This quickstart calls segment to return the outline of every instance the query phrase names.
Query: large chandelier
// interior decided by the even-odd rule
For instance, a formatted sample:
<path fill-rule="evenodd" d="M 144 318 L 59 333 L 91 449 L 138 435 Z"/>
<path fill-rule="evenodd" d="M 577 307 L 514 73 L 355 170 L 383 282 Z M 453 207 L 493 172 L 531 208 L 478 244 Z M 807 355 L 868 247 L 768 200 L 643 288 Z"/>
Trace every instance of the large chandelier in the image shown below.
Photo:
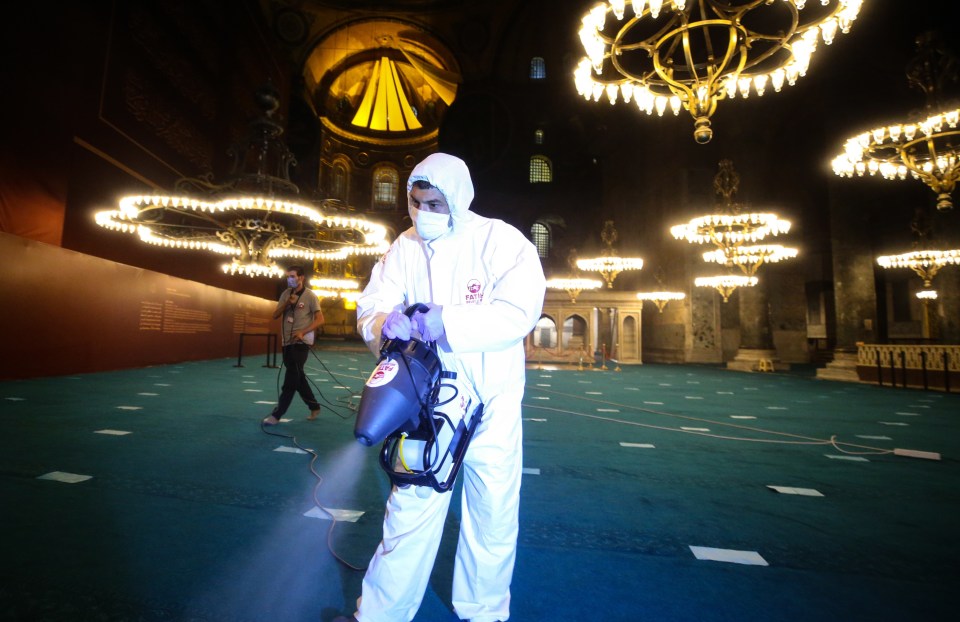
<path fill-rule="evenodd" d="M 638 292 L 636 295 L 637 299 L 644 301 L 650 301 L 654 303 L 661 314 L 668 302 L 673 301 L 681 300 L 685 299 L 685 293 L 673 291 L 651 291 L 649 292 Z"/>
<path fill-rule="evenodd" d="M 607 288 L 612 288 L 614 280 L 621 272 L 643 269 L 643 259 L 636 257 L 621 257 L 617 255 L 614 245 L 618 237 L 618 233 L 611 220 L 607 220 L 601 232 L 601 238 L 605 245 L 599 257 L 579 259 L 576 260 L 576 265 L 579 270 L 597 272 L 602 276 Z"/>
<path fill-rule="evenodd" d="M 915 272 L 922 279 L 924 287 L 930 288 L 934 278 L 943 266 L 960 264 L 960 248 L 951 250 L 918 250 L 896 255 L 881 256 L 877 257 L 877 263 L 884 269 L 899 268 L 908 268 Z"/>
<path fill-rule="evenodd" d="M 695 120 L 694 137 L 699 144 L 708 143 L 712 137 L 710 118 L 723 98 L 762 96 L 769 86 L 778 93 L 785 83 L 791 85 L 806 72 L 819 40 L 831 44 L 837 32 L 847 33 L 858 14 L 863 0 L 649 0 L 631 0 L 632 15 L 628 13 L 626 0 L 611 0 L 597 4 L 583 16 L 579 35 L 586 54 L 574 72 L 576 88 L 583 97 L 597 101 L 606 96 L 610 103 L 634 101 L 641 111 L 662 115 L 668 106 L 675 115 L 685 108 Z"/>
<path fill-rule="evenodd" d="M 778 244 L 760 245 L 740 246 L 724 249 L 719 249 L 703 253 L 704 262 L 715 263 L 731 267 L 738 267 L 747 276 L 755 275 L 760 266 L 764 264 L 775 263 L 787 259 L 795 258 L 798 254 L 798 249 L 783 246 Z"/>
<path fill-rule="evenodd" d="M 924 91 L 927 96 L 926 110 L 920 118 L 905 122 L 893 122 L 856 135 L 846 140 L 842 152 L 833 159 L 832 166 L 836 175 L 848 177 L 880 174 L 885 179 L 904 179 L 909 175 L 921 181 L 937 194 L 937 209 L 943 211 L 953 209 L 952 194 L 960 175 L 960 108 L 945 105 L 938 102 L 941 85 L 956 75 L 957 60 L 946 52 L 935 35 L 928 33 L 918 38 L 918 54 L 907 70 L 908 82 Z"/>
<path fill-rule="evenodd" d="M 257 101 L 262 113 L 251 125 L 247 136 L 228 150 L 234 159 L 228 182 L 214 184 L 209 177 L 178 179 L 174 195 L 150 194 L 122 197 L 116 209 L 98 211 L 95 222 L 104 228 L 137 235 L 142 242 L 178 249 L 207 251 L 230 257 L 230 261 L 221 266 L 225 273 L 252 276 L 281 276 L 284 271 L 277 263 L 277 259 L 314 260 L 342 260 L 352 255 L 381 254 L 389 247 L 385 226 L 345 213 L 333 201 L 316 208 L 288 198 L 300 192 L 289 176 L 289 167 L 296 161 L 281 139 L 283 129 L 273 117 L 279 105 L 278 93 L 268 85 L 257 91 Z"/>
<path fill-rule="evenodd" d="M 709 288 L 717 290 L 721 295 L 724 303 L 728 302 L 729 296 L 737 289 L 743 287 L 754 287 L 758 282 L 758 278 L 754 276 L 750 276 L 730 274 L 728 275 L 723 275 L 700 277 L 695 277 L 695 286 Z"/>
<path fill-rule="evenodd" d="M 311 289 L 321 298 L 341 298 L 345 300 L 355 300 L 360 293 L 360 283 L 354 279 L 329 277 L 311 278 L 309 284 Z"/>
<path fill-rule="evenodd" d="M 739 187 L 739 176 L 734 169 L 731 160 L 725 159 L 720 162 L 720 169 L 713 182 L 715 192 L 721 198 L 722 211 L 694 218 L 687 222 L 671 227 L 671 233 L 675 238 L 697 244 L 713 244 L 716 248 L 701 255 L 705 262 L 719 264 L 728 268 L 738 268 L 744 275 L 726 275 L 698 278 L 694 284 L 698 286 L 715 288 L 720 292 L 725 303 L 737 287 L 756 285 L 757 280 L 755 276 L 760 266 L 796 257 L 798 250 L 778 244 L 757 244 L 765 239 L 789 232 L 791 223 L 774 213 L 763 213 L 741 212 L 741 205 L 734 200 Z"/>
<path fill-rule="evenodd" d="M 590 290 L 602 288 L 603 283 L 597 279 L 593 279 L 570 277 L 557 277 L 548 279 L 545 286 L 549 289 L 557 289 L 566 291 L 570 299 L 570 303 L 576 303 L 577 298 L 583 290 Z"/>
<path fill-rule="evenodd" d="M 211 202 L 189 197 L 152 195 L 122 197 L 117 210 L 103 210 L 94 215 L 97 224 L 109 229 L 136 234 L 142 242 L 178 249 L 202 250 L 232 257 L 230 262 L 222 265 L 223 271 L 230 274 L 274 277 L 283 275 L 284 269 L 277 265 L 277 259 L 286 258 L 299 260 L 342 260 L 351 255 L 366 254 L 382 254 L 388 246 L 385 227 L 365 219 L 328 212 L 301 204 L 253 196 L 239 196 Z"/>

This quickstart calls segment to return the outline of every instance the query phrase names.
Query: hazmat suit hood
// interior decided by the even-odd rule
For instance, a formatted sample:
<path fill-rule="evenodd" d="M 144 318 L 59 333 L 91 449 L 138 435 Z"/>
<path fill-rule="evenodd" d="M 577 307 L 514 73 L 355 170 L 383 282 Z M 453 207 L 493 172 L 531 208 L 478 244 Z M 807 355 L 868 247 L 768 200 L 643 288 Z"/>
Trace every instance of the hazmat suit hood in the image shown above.
<path fill-rule="evenodd" d="M 474 189 L 468 168 L 465 162 L 459 158 L 445 153 L 433 153 L 415 166 L 407 182 L 407 191 L 408 197 L 414 182 L 424 180 L 435 186 L 444 196 L 450 209 L 454 231 L 461 227 L 472 218 L 473 214 L 469 210 L 471 204 L 474 197 Z M 412 206 L 408 204 L 411 220 L 415 220 Z"/>

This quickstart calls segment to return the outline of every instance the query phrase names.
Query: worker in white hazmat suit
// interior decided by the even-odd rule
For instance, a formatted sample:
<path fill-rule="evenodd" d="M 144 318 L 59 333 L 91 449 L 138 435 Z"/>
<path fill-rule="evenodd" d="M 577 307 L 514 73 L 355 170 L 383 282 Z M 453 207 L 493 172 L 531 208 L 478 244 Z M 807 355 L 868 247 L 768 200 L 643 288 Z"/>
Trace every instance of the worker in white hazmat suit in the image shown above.
<path fill-rule="evenodd" d="M 469 211 L 474 191 L 468 168 L 461 159 L 437 152 L 414 167 L 408 182 L 409 210 L 414 226 L 402 233 L 372 271 L 371 281 L 358 301 L 358 328 L 373 352 L 378 352 L 382 338 L 408 339 L 417 332 L 424 341 L 436 341 L 444 370 L 456 371 L 458 384 L 484 404 L 482 418 L 463 460 L 462 516 L 453 577 L 452 604 L 459 618 L 476 622 L 506 621 L 509 617 L 510 587 L 515 559 L 522 464 L 521 402 L 525 380 L 524 340 L 540 318 L 546 283 L 536 249 L 517 229 L 499 220 L 485 218 Z M 367 569 L 354 619 L 360 622 L 399 622 L 412 620 L 421 604 L 439 545 L 451 495 L 422 485 L 403 488 L 394 487 L 387 501 L 382 539 Z M 425 303 L 430 311 L 407 317 L 402 312 L 413 303 Z"/>

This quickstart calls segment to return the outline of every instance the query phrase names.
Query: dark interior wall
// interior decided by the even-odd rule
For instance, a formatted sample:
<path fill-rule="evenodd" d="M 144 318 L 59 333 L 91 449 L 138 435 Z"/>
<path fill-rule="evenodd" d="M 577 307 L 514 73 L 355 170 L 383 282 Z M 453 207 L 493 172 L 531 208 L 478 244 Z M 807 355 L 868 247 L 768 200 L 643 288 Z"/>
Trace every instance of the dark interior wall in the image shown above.
<path fill-rule="evenodd" d="M 0 315 L 0 325 L 5 326 L 0 367 L 0 380 L 82 373 L 237 356 L 240 333 L 276 332 L 279 324 L 271 318 L 275 302 L 229 291 L 68 250 L 0 232 Z M 267 344 L 266 338 L 245 338 L 244 356 L 265 353 Z"/>
<path fill-rule="evenodd" d="M 277 287 L 272 282 L 244 277 L 227 277 L 218 270 L 223 258 L 150 249 L 92 224 L 95 211 L 113 207 L 119 195 L 149 192 L 172 193 L 176 179 L 212 173 L 214 181 L 222 182 L 229 169 L 227 150 L 258 113 L 253 96 L 255 89 L 269 81 L 286 97 L 291 72 L 271 43 L 268 28 L 255 0 L 225 3 L 217 0 L 96 0 L 46 7 L 18 6 L 4 23 L 4 44 L 11 52 L 3 56 L 17 87 L 2 105 L 10 111 L 12 134 L 0 147 L 0 230 L 105 258 L 241 292 L 272 298 Z M 280 114 L 285 115 L 286 101 L 282 102 Z"/>

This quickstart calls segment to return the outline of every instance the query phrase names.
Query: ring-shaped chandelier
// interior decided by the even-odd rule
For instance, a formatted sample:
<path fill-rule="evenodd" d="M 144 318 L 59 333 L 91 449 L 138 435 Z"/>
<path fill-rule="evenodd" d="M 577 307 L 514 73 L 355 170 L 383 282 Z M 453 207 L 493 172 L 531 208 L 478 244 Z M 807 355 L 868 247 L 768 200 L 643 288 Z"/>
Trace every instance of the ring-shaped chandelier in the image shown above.
<path fill-rule="evenodd" d="M 885 180 L 904 179 L 909 175 L 921 181 L 937 194 L 937 209 L 943 211 L 951 210 L 953 206 L 951 195 L 960 176 L 960 107 L 939 112 L 915 123 L 895 123 L 865 132 L 845 140 L 843 152 L 832 160 L 833 171 L 839 176 L 849 177 L 880 174 Z"/>
<path fill-rule="evenodd" d="M 716 289 L 721 295 L 724 302 L 728 302 L 729 297 L 737 288 L 746 287 L 754 287 L 758 282 L 758 278 L 754 276 L 736 275 L 718 275 L 716 276 L 696 277 L 694 283 L 696 287 L 704 287 Z"/>
<path fill-rule="evenodd" d="M 919 250 L 895 255 L 881 256 L 877 257 L 877 264 L 886 269 L 901 268 L 908 268 L 914 271 L 923 281 L 924 287 L 930 287 L 934 278 L 942 267 L 949 265 L 960 265 L 960 248 L 950 250 Z"/>
<path fill-rule="evenodd" d="M 583 290 L 590 290 L 602 288 L 603 284 L 600 280 L 594 279 L 570 277 L 554 277 L 546 280 L 546 287 L 549 289 L 565 290 L 570 298 L 571 303 L 575 303 L 577 298 Z"/>
<path fill-rule="evenodd" d="M 251 122 L 247 132 L 226 151 L 234 160 L 226 182 L 219 185 L 211 181 L 212 174 L 177 179 L 173 195 L 145 194 L 122 197 L 116 208 L 95 213 L 95 223 L 108 229 L 137 235 L 142 242 L 177 249 L 206 251 L 233 257 L 221 267 L 225 273 L 252 276 L 283 276 L 284 270 L 275 262 L 282 258 L 299 260 L 341 260 L 353 255 L 381 254 L 389 248 L 385 226 L 350 214 L 338 200 L 319 200 L 316 207 L 298 202 L 299 188 L 289 177 L 289 169 L 297 160 L 282 139 L 283 129 L 275 115 L 279 107 L 279 92 L 268 83 L 255 92 L 255 101 L 261 112 Z"/>
<path fill-rule="evenodd" d="M 612 105 L 620 97 L 626 104 L 632 100 L 649 116 L 655 111 L 661 116 L 669 105 L 675 115 L 685 108 L 695 120 L 694 137 L 699 144 L 708 143 L 712 137 L 710 118 L 723 98 L 762 96 L 769 85 L 778 93 L 785 83 L 792 85 L 805 74 L 820 39 L 830 46 L 838 30 L 847 34 L 864 0 L 753 0 L 736 2 L 724 0 L 631 0 L 632 17 L 627 14 L 627 0 L 610 0 L 596 5 L 581 19 L 580 39 L 586 54 L 574 72 L 575 87 L 584 98 L 598 101 L 605 95 Z"/>
<path fill-rule="evenodd" d="M 948 51 L 937 32 L 927 32 L 917 37 L 917 54 L 908 64 L 906 73 L 909 84 L 923 91 L 927 99 L 924 112 L 910 121 L 890 123 L 853 136 L 844 142 L 842 152 L 832 160 L 832 168 L 838 176 L 848 177 L 880 174 L 885 180 L 904 179 L 909 175 L 927 185 L 937 196 L 936 208 L 942 212 L 953 208 L 952 194 L 960 177 L 960 111 L 955 101 L 951 103 L 943 102 L 943 86 L 958 80 L 958 58 Z"/>
<path fill-rule="evenodd" d="M 178 249 L 202 250 L 233 257 L 221 267 L 226 273 L 252 276 L 282 276 L 284 270 L 276 264 L 276 259 L 289 258 L 300 260 L 344 259 L 351 255 L 383 254 L 388 246 L 385 226 L 360 218 L 326 213 L 316 208 L 296 203 L 257 196 L 225 198 L 217 201 L 206 201 L 189 197 L 153 195 L 136 195 L 121 198 L 118 209 L 100 211 L 95 216 L 96 224 L 112 230 L 136 234 L 142 242 Z"/>
<path fill-rule="evenodd" d="M 754 276 L 761 265 L 778 262 L 783 260 L 797 257 L 798 249 L 776 244 L 768 245 L 759 245 L 741 246 L 704 252 L 703 256 L 704 262 L 711 262 L 730 267 L 736 266 L 742 270 L 745 275 Z"/>

